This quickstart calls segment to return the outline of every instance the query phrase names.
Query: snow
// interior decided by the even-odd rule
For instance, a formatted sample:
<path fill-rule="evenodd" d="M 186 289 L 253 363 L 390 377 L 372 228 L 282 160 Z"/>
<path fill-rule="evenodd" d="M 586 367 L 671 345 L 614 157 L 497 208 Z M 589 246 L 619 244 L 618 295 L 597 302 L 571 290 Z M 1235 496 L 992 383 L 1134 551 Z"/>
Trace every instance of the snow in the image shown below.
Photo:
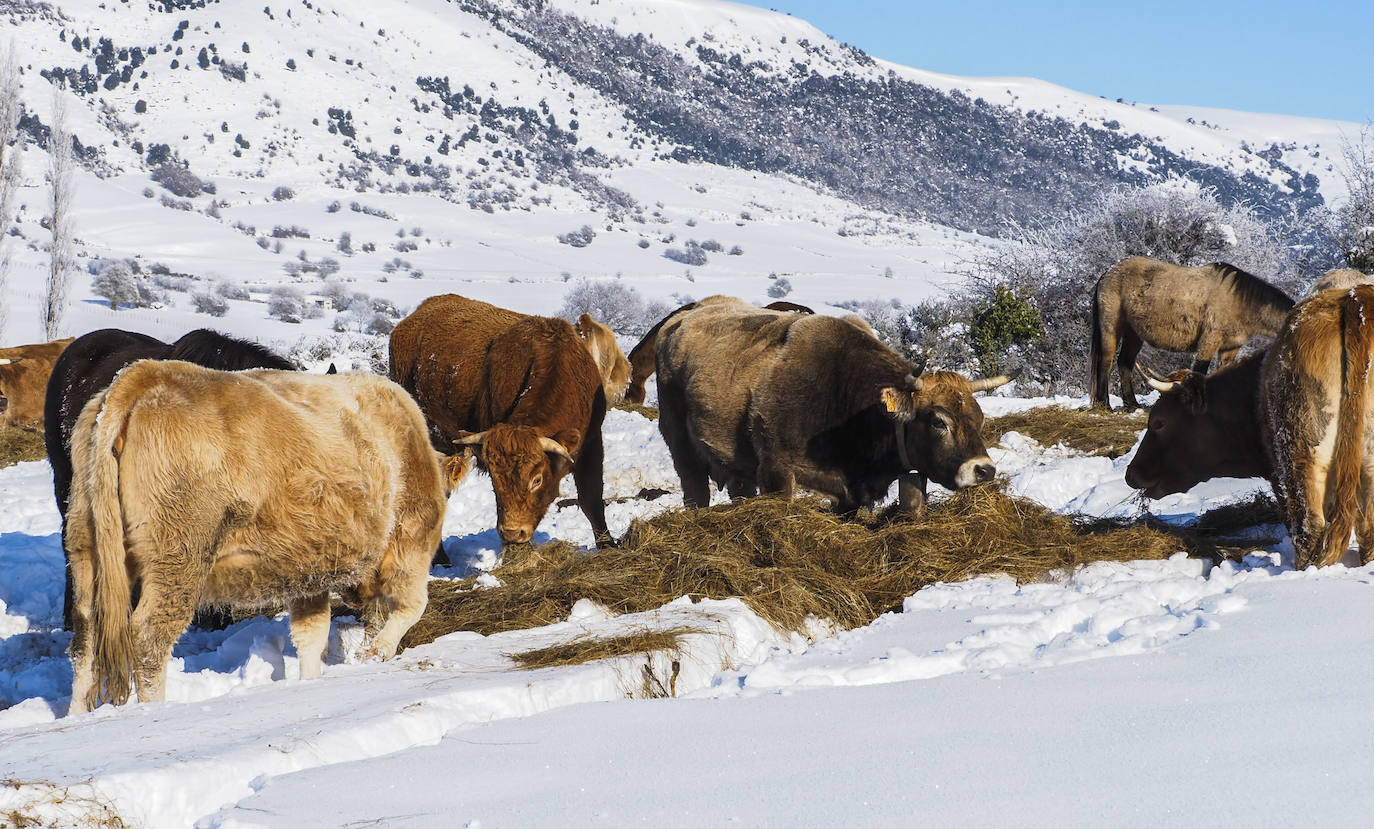
<path fill-rule="evenodd" d="M 350 619 L 337 620 L 323 679 L 300 682 L 284 618 L 244 620 L 224 632 L 190 631 L 178 644 L 169 673 L 168 703 L 108 706 L 74 719 L 63 719 L 71 680 L 60 623 L 62 558 L 46 463 L 28 463 L 0 471 L 0 736 L 10 785 L 0 790 L 0 815 L 17 808 L 60 825 L 109 809 L 138 826 L 330 826 L 371 820 L 399 826 L 652 824 L 661 825 L 895 822 L 917 807 L 930 822 L 989 825 L 1012 812 L 1030 826 L 1101 821 L 1143 826 L 1176 815 L 1350 820 L 1365 795 L 1293 800 L 1293 785 L 1333 795 L 1369 769 L 1359 730 L 1334 721 L 1365 722 L 1344 687 L 1370 679 L 1374 666 L 1360 619 L 1374 567 L 1292 571 L 1289 542 L 1259 548 L 1241 563 L 1208 564 L 1179 554 L 1165 561 L 1096 564 L 1032 585 L 992 576 L 927 587 L 867 627 L 836 633 L 818 621 L 810 638 L 780 635 L 739 601 L 675 601 L 656 611 L 617 617 L 584 600 L 563 623 L 490 636 L 458 632 L 379 664 L 357 662 L 362 632 Z M 992 452 L 1012 491 L 1063 509 L 1109 515 L 1140 511 L 1119 482 L 1126 459 L 1089 458 L 1011 433 Z M 667 453 L 650 420 L 615 410 L 607 420 L 607 491 L 612 529 L 681 502 Z M 686 626 L 698 631 L 684 641 L 670 699 L 642 699 L 674 673 L 666 654 L 534 671 L 515 670 L 508 654 L 581 637 Z M 444 531 L 453 569 L 435 568 L 439 578 L 487 570 L 497 562 L 489 482 L 475 474 L 453 495 Z M 1155 506 L 1159 514 L 1192 515 L 1257 490 L 1259 481 L 1215 481 Z M 1206 769 L 1283 778 L 1286 786 L 1253 788 L 1231 803 L 1196 779 Z M 553 510 L 540 534 L 590 543 L 590 529 L 574 505 Z M 989 411 L 1066 402 L 986 398 Z M 672 493 L 650 503 L 631 496 L 650 486 Z M 1338 768 L 1311 761 L 1325 755 L 1347 758 Z"/>

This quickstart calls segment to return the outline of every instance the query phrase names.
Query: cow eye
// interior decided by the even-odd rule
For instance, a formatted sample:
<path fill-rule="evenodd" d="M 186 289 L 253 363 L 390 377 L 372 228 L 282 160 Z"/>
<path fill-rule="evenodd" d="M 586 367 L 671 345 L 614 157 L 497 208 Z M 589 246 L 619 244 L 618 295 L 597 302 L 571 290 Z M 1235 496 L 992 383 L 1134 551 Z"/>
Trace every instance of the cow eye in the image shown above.
<path fill-rule="evenodd" d="M 529 488 L 531 491 L 536 490 L 542 485 L 543 479 L 542 473 L 533 477 L 530 482 Z"/>
<path fill-rule="evenodd" d="M 946 432 L 944 431 L 949 431 L 950 427 L 948 422 L 944 418 L 937 415 L 932 420 L 932 427 L 937 431 Z"/>

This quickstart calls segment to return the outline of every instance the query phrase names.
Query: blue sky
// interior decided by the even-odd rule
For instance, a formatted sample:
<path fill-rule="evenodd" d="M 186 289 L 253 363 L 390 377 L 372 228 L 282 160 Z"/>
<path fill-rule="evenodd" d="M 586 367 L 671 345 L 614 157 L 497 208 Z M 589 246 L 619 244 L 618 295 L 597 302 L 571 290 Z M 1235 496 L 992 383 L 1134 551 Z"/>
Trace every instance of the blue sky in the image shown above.
<path fill-rule="evenodd" d="M 878 57 L 922 69 L 959 75 L 1035 77 L 1090 94 L 1154 104 L 1185 104 L 1363 122 L 1374 117 L 1374 0 L 1287 2 L 1218 0 L 1119 2 L 1107 0 L 1050 3 L 986 0 L 931 3 L 906 0 L 739 0 L 801 17 L 834 37 Z"/>

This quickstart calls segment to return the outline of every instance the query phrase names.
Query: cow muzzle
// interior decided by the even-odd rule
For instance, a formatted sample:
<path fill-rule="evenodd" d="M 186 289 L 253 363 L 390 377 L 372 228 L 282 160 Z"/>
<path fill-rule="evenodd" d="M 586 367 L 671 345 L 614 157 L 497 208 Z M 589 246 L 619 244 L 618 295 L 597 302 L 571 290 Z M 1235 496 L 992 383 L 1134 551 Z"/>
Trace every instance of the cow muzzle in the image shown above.
<path fill-rule="evenodd" d="M 988 456 L 982 456 L 965 461 L 960 467 L 955 478 L 956 488 L 962 488 L 977 485 L 991 481 L 996 476 L 996 467 Z"/>
<path fill-rule="evenodd" d="M 525 543 L 531 540 L 533 536 L 534 530 L 532 526 L 511 525 L 500 525 L 497 529 L 500 537 L 503 542 L 508 544 L 515 543 Z"/>

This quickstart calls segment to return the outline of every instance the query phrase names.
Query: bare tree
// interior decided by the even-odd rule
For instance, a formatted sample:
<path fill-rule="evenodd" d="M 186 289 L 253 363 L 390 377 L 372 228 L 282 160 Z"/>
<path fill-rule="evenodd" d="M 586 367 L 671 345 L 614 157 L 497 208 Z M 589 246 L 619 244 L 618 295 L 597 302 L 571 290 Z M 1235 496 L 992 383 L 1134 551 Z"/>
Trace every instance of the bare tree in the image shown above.
<path fill-rule="evenodd" d="M 19 72 L 13 57 L 13 43 L 0 54 L 0 340 L 4 336 L 8 306 L 7 293 L 10 259 L 6 249 L 15 196 L 21 173 L 19 147 L 17 139 L 19 111 Z"/>
<path fill-rule="evenodd" d="M 71 136 L 67 126 L 66 101 L 61 87 L 56 84 L 53 88 L 53 102 L 51 132 L 49 138 L 50 226 L 52 237 L 50 252 L 50 265 L 41 313 L 44 332 L 47 339 L 56 339 L 66 310 L 71 279 L 75 265 L 71 213 L 73 194 L 73 160 Z"/>
<path fill-rule="evenodd" d="M 1340 171 L 1348 190 L 1346 201 L 1338 210 L 1338 236 L 1348 266 L 1369 273 L 1374 272 L 1374 121 L 1366 121 L 1357 138 L 1343 138 L 1341 149 L 1343 164 Z"/>

